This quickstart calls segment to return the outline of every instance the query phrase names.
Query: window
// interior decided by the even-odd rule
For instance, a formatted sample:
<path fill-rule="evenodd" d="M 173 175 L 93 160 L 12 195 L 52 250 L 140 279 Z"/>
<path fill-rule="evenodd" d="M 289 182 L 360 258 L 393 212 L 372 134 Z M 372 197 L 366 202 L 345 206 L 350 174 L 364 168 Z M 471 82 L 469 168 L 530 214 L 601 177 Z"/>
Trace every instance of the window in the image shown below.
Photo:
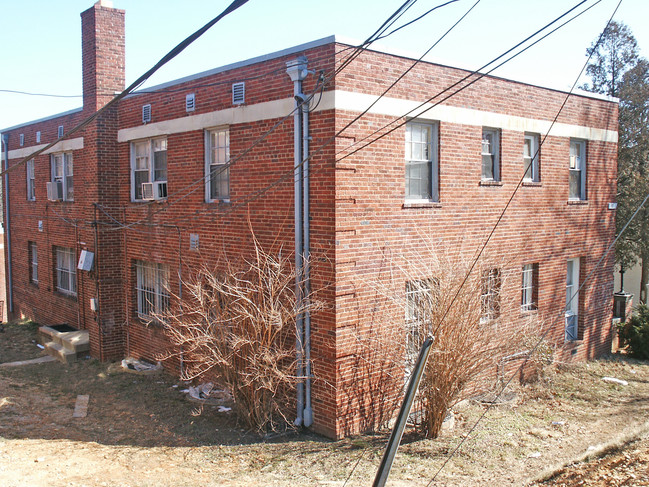
<path fill-rule="evenodd" d="M 77 291 L 76 272 L 76 255 L 74 249 L 71 248 L 55 247 L 56 259 L 56 287 L 59 292 L 69 295 L 76 296 Z"/>
<path fill-rule="evenodd" d="M 36 143 L 40 143 L 41 141 L 41 133 L 42 132 L 38 131 L 36 133 Z"/>
<path fill-rule="evenodd" d="M 37 244 L 34 242 L 29 242 L 28 244 L 29 264 L 30 262 L 29 278 L 30 282 L 37 284 L 38 282 L 38 259 Z"/>
<path fill-rule="evenodd" d="M 34 159 L 29 159 L 26 164 L 26 171 L 27 193 L 27 200 L 31 201 L 35 201 L 35 182 L 34 163 Z"/>
<path fill-rule="evenodd" d="M 64 134 L 64 127 L 63 125 L 59 125 L 57 131 L 57 136 L 58 138 L 62 138 Z"/>
<path fill-rule="evenodd" d="M 537 134 L 530 134 L 526 133 L 524 136 L 524 142 L 523 159 L 525 171 L 524 181 L 533 182 L 540 182 L 539 161 L 540 156 L 539 145 L 540 136 Z"/>
<path fill-rule="evenodd" d="M 501 280 L 500 269 L 494 268 L 483 271 L 481 281 L 481 323 L 487 323 L 497 319 L 500 315 L 500 296 Z"/>
<path fill-rule="evenodd" d="M 569 198 L 575 200 L 586 200 L 586 145 L 585 141 L 572 139 L 570 143 L 569 176 Z"/>
<path fill-rule="evenodd" d="M 72 153 L 59 153 L 51 155 L 52 175 L 52 182 L 60 183 L 62 189 L 61 196 L 64 201 L 74 201 L 73 176 L 73 162 Z"/>
<path fill-rule="evenodd" d="M 24 146 L 25 137 L 24 134 L 19 134 L 19 144 L 21 147 Z"/>
<path fill-rule="evenodd" d="M 538 264 L 527 264 L 522 267 L 521 305 L 521 311 L 531 311 L 537 309 L 538 293 Z"/>
<path fill-rule="evenodd" d="M 500 181 L 500 162 L 499 158 L 500 152 L 500 134 L 499 130 L 490 128 L 483 128 L 482 135 L 482 179 L 488 181 Z"/>
<path fill-rule="evenodd" d="M 437 132 L 435 124 L 409 122 L 406 126 L 406 141 L 405 148 L 406 170 L 405 199 L 439 201 Z"/>
<path fill-rule="evenodd" d="M 205 155 L 206 161 L 205 165 L 206 177 L 206 201 L 227 200 L 230 196 L 230 169 L 228 164 L 230 157 L 229 129 L 218 129 L 206 132 L 206 146 Z"/>
<path fill-rule="evenodd" d="M 137 303 L 137 312 L 139 317 L 145 319 L 151 319 L 153 314 L 162 312 L 168 308 L 169 304 L 168 284 L 169 272 L 167 266 L 161 264 L 142 261 L 136 261 L 136 281 Z"/>
<path fill-rule="evenodd" d="M 142 184 L 151 182 L 167 180 L 167 140 L 163 138 L 161 139 L 149 139 L 132 143 L 131 146 L 131 177 L 132 187 L 131 196 L 133 201 L 143 200 L 142 188 Z"/>
<path fill-rule="evenodd" d="M 577 258 L 567 260 L 566 289 L 566 301 L 565 324 L 565 341 L 573 341 L 578 339 L 578 326 L 579 304 L 579 284 L 580 260 Z"/>
<path fill-rule="evenodd" d="M 432 329 L 433 324 L 431 323 L 435 297 L 438 291 L 439 283 L 434 279 L 425 279 L 421 280 L 415 280 L 406 282 L 405 306 L 406 342 L 406 378 L 408 378 L 413 368 L 425 336 L 421 336 L 426 329 Z"/>

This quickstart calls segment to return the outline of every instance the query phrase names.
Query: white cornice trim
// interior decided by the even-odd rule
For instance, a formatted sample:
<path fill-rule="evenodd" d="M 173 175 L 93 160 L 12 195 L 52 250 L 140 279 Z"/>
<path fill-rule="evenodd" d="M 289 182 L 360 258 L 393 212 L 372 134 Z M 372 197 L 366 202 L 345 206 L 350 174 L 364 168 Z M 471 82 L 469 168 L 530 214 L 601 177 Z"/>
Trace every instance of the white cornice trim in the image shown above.
<path fill-rule="evenodd" d="M 399 118 L 404 116 L 474 126 L 485 126 L 507 130 L 545 134 L 551 127 L 550 121 L 508 115 L 472 109 L 444 105 L 434 106 L 428 102 L 419 108 L 420 102 L 387 97 L 382 97 L 367 113 L 389 116 Z M 228 108 L 207 113 L 118 130 L 118 142 L 124 142 L 139 139 L 205 129 L 211 127 L 253 122 L 284 117 L 291 114 L 295 103 L 292 97 L 258 104 Z M 377 100 L 378 96 L 338 90 L 325 92 L 315 111 L 321 111 L 334 109 L 359 113 L 365 110 Z M 551 136 L 580 138 L 587 140 L 617 143 L 618 138 L 617 131 L 589 127 L 572 124 L 555 123 L 550 133 Z"/>
<path fill-rule="evenodd" d="M 78 138 L 70 139 L 59 142 L 43 153 L 48 154 L 59 152 L 78 150 L 83 149 L 84 145 L 84 140 L 82 136 Z M 29 156 L 35 152 L 47 146 L 47 144 L 42 144 L 40 145 L 25 147 L 9 151 L 9 159 L 21 159 Z M 1 157 L 4 161 L 4 152 Z"/>

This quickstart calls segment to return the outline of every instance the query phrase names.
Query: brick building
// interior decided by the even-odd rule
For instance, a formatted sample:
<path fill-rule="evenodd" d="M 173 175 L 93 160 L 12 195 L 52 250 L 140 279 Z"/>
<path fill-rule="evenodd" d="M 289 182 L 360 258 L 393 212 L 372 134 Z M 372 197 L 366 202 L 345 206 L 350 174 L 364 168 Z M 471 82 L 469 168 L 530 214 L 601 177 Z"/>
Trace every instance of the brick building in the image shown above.
<path fill-rule="evenodd" d="M 483 78 L 433 108 L 429 99 L 470 74 L 460 69 L 422 62 L 343 133 L 335 134 L 370 106 L 414 60 L 369 49 L 329 79 L 351 52 L 350 45 L 331 37 L 191 76 L 129 95 L 72 137 L 66 132 L 106 103 L 124 87 L 124 12 L 99 3 L 82 13 L 83 108 L 3 130 L 3 158 L 10 168 L 36 149 L 63 136 L 56 146 L 8 173 L 5 244 L 8 259 L 9 303 L 15 317 L 25 316 L 44 324 L 65 323 L 90 332 L 91 355 L 105 361 L 129 356 L 152 359 L 169 345 L 161 329 L 146 322 L 148 313 L 169 303 L 165 283 L 174 295 L 181 292 L 180 283 L 203 263 L 215 264 L 224 256 L 236 256 L 250 249 L 249 221 L 261 243 L 280 242 L 285 249 L 294 248 L 294 168 L 297 121 L 308 127 L 310 163 L 308 234 L 313 261 L 312 286 L 328 306 L 311 319 L 313 429 L 335 438 L 372 427 L 372 368 L 359 373 L 361 361 L 372 361 L 357 345 L 371 330 L 372 290 L 362 283 L 391 271 L 405 295 L 408 283 L 385 257 L 426 248 L 428 238 L 471 254 L 494 223 L 524 173 L 526 161 L 531 167 L 489 246 L 507 257 L 508 267 L 497 271 L 514 276 L 500 292 L 520 299 L 521 312 L 498 318 L 514 327 L 527 313 L 562 314 L 568 292 L 593 275 L 551 335 L 563 359 L 585 359 L 609 352 L 613 285 L 613 256 L 595 267 L 614 237 L 616 212 L 608 208 L 616 194 L 617 101 L 596 95 L 571 95 L 537 156 L 533 156 L 565 98 L 566 93 L 494 77 Z M 305 94 L 315 93 L 307 121 L 292 116 L 300 90 Z M 355 149 L 386 125 L 395 129 L 361 151 Z M 77 269 L 81 254 L 95 258 L 88 270 Z M 403 311 L 397 311 L 390 326 L 404 328 Z"/>

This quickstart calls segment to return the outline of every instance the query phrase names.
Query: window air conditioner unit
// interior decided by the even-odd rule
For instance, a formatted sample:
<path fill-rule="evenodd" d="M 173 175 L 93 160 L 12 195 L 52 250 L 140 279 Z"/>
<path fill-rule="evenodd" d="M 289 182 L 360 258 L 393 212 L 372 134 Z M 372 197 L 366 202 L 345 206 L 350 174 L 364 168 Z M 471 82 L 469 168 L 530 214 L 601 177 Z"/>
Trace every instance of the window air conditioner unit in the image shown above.
<path fill-rule="evenodd" d="M 63 189 L 61 181 L 55 181 L 53 182 L 47 182 L 46 186 L 47 192 L 47 196 L 48 200 L 53 201 L 61 201 L 63 198 Z"/>
<path fill-rule="evenodd" d="M 157 182 L 142 183 L 142 200 L 158 200 L 162 199 L 167 198 L 167 181 L 155 181 Z"/>

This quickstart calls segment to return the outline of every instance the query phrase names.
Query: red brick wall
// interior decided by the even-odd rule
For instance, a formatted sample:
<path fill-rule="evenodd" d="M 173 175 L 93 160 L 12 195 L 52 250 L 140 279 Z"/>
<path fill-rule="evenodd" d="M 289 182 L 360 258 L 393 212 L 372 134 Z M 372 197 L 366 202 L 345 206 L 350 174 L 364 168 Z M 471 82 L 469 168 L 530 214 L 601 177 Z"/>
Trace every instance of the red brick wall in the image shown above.
<path fill-rule="evenodd" d="M 156 361 L 169 345 L 160 328 L 143 323 L 137 318 L 134 261 L 142 260 L 164 264 L 169 268 L 172 293 L 203 264 L 214 266 L 251 251 L 249 223 L 262 246 L 293 253 L 293 120 L 290 116 L 250 153 L 243 152 L 281 119 L 229 125 L 232 158 L 238 158 L 231 169 L 231 202 L 206 203 L 204 196 L 204 130 L 167 135 L 168 197 L 164 202 L 130 202 L 130 142 L 117 142 L 117 130 L 142 126 L 142 104 L 152 104 L 152 123 L 232 108 L 231 83 L 246 79 L 246 105 L 293 97 L 293 86 L 284 69 L 300 52 L 208 75 L 151 93 L 130 96 L 83 131 L 84 148 L 74 152 L 75 203 L 47 203 L 44 184 L 49 178 L 49 155 L 36 158 L 36 202 L 26 202 L 24 167 L 12 173 L 10 184 L 14 262 L 14 294 L 17 311 L 45 323 L 66 322 L 91 330 L 92 356 L 113 360 L 127 354 Z M 312 317 L 313 396 L 314 430 L 335 437 L 371 429 L 392 414 L 403 379 L 398 347 L 390 358 L 376 347 L 388 333 L 403 338 L 403 311 L 389 309 L 368 283 L 390 275 L 397 293 L 406 288 L 395 259 L 422 251 L 431 239 L 460 254 L 471 255 L 494 224 L 522 174 L 523 131 L 502 129 L 501 153 L 502 185 L 480 186 L 480 126 L 439 122 L 440 204 L 417 208 L 404 207 L 404 127 L 348 158 L 338 161 L 345 148 L 393 119 L 384 115 L 367 115 L 327 146 L 333 135 L 355 117 L 356 113 L 330 109 L 311 113 L 311 244 L 314 260 L 312 287 L 327 306 Z M 583 204 L 568 204 L 568 138 L 551 136 L 542 147 L 540 184 L 522 186 L 489 245 L 489 255 L 506 258 L 506 273 L 519 277 L 522 264 L 539 263 L 539 313 L 559 317 L 551 335 L 562 359 L 585 359 L 609 351 L 613 257 L 608 257 L 581 294 L 580 342 L 564 345 L 561 311 L 565 304 L 566 259 L 581 256 L 582 280 L 593 270 L 614 233 L 614 214 L 605 207 L 615 199 L 615 144 L 588 141 L 588 201 Z M 487 77 L 444 103 L 453 106 L 540 120 L 552 120 L 563 100 L 564 93 Z M 413 61 L 368 51 L 330 81 L 326 88 L 377 95 Z M 92 273 L 78 272 L 79 292 L 76 300 L 61 296 L 53 290 L 53 245 L 92 250 L 97 255 Z M 421 63 L 388 96 L 394 98 L 423 101 L 466 74 L 461 70 Z M 559 119 L 561 123 L 617 130 L 616 104 L 585 97 L 571 97 Z M 99 7 L 81 15 L 93 19 L 84 25 L 84 77 L 86 113 L 94 102 L 92 85 L 115 87 L 123 76 L 123 65 L 110 62 L 91 77 L 93 63 L 100 59 L 85 45 L 104 9 Z M 304 92 L 314 91 L 319 69 L 328 74 L 351 52 L 344 46 L 331 44 L 305 50 L 312 73 L 305 82 Z M 26 146 L 33 145 L 35 130 L 42 130 L 44 143 L 54 138 L 59 120 L 55 119 L 11 131 L 9 149 L 17 149 L 18 133 L 26 133 Z M 42 279 L 37 288 L 28 282 L 27 242 L 38 242 Z M 196 111 L 185 112 L 185 94 L 196 93 Z M 199 234 L 200 250 L 189 250 L 189 233 Z M 106 25 L 123 18 L 123 12 L 110 9 Z M 89 310 L 90 296 L 99 298 L 99 314 Z M 110 56 L 121 56 L 120 33 Z M 79 113 L 65 117 L 66 127 L 81 119 Z M 520 295 L 516 277 L 506 293 Z M 166 365 L 176 372 L 180 364 L 175 359 Z M 44 220 L 45 230 L 37 233 L 37 220 Z M 511 316 L 509 327 L 522 317 Z"/>

